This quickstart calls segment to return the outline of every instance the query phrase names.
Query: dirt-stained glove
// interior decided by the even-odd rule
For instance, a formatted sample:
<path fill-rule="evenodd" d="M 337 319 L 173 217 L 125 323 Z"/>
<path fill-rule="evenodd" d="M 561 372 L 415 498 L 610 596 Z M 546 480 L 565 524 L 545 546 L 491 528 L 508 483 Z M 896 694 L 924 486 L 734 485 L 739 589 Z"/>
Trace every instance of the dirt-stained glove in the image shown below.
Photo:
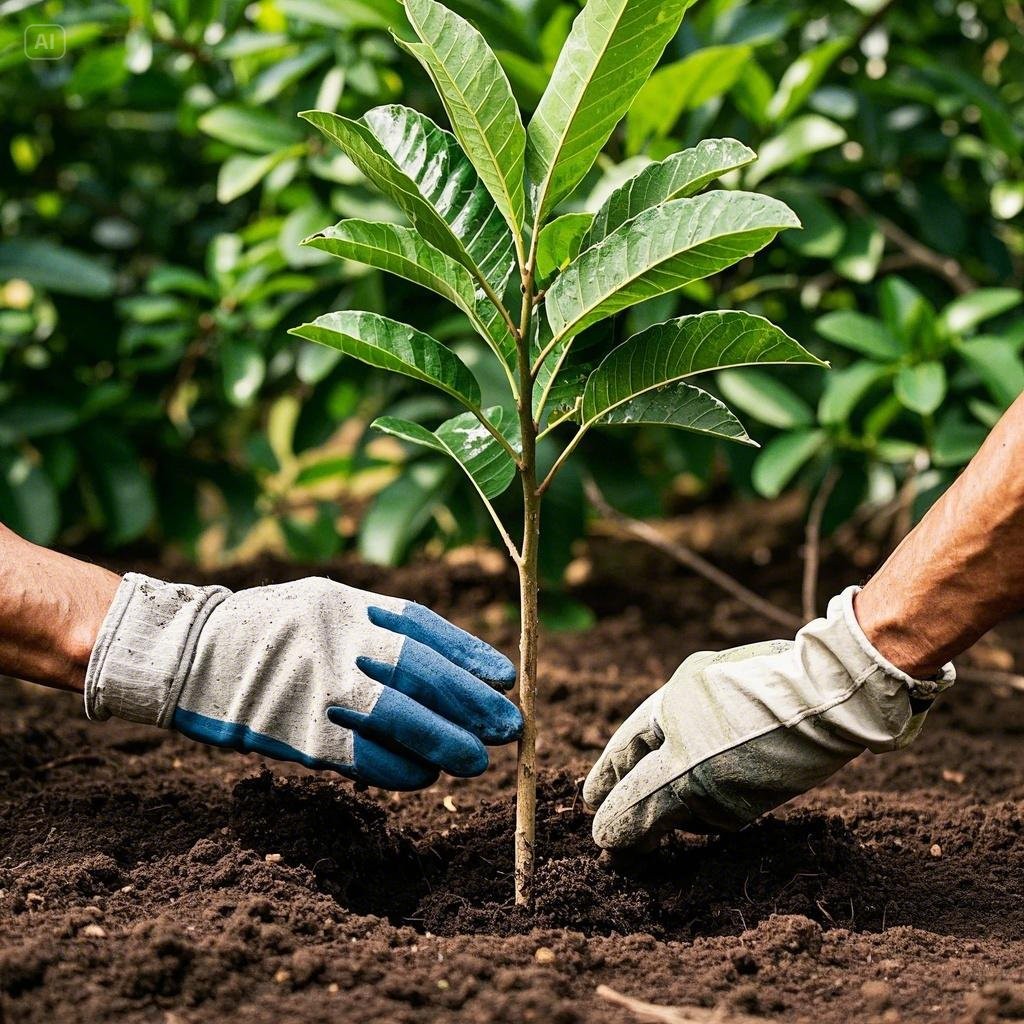
<path fill-rule="evenodd" d="M 383 788 L 408 790 L 430 785 L 442 770 L 457 776 L 477 776 L 489 764 L 485 745 L 503 744 L 519 736 L 523 722 L 516 706 L 482 679 L 508 688 L 516 678 L 513 663 L 494 649 L 417 603 L 369 593 L 318 577 L 241 591 L 167 583 L 131 572 L 124 577 L 102 626 L 86 673 L 85 706 L 89 719 L 120 718 L 174 729 L 199 741 L 338 772 L 350 778 Z"/>
<path fill-rule="evenodd" d="M 934 680 L 915 680 L 891 664 L 871 644 L 854 617 L 853 598 L 859 588 L 851 587 L 830 602 L 826 616 L 804 626 L 793 641 L 771 641 L 720 652 L 700 652 L 685 660 L 668 683 L 650 697 L 618 729 L 586 779 L 583 792 L 586 803 L 597 810 L 592 833 L 598 846 L 612 850 L 650 849 L 664 833 L 676 828 L 699 833 L 737 830 L 770 809 L 819 784 L 867 748 L 875 753 L 904 747 L 916 737 L 933 698 L 955 680 L 953 665 L 946 665 Z"/>

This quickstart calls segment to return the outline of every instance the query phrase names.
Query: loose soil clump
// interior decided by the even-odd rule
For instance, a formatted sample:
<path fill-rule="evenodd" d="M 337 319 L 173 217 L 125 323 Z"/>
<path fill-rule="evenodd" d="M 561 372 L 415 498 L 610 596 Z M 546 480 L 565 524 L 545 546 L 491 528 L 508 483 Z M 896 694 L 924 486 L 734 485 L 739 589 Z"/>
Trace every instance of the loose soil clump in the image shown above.
<path fill-rule="evenodd" d="M 11 1022 L 158 1021 L 167 1024 L 242 1022 L 625 1022 L 638 1017 L 595 994 L 599 984 L 652 1003 L 720 1008 L 721 1020 L 743 1015 L 790 1021 L 991 1021 L 1024 1018 L 1024 764 L 1020 756 L 1024 697 L 963 684 L 944 697 L 918 743 L 902 754 L 859 758 L 824 787 L 731 837 L 674 836 L 637 864 L 607 864 L 593 845 L 580 782 L 613 728 L 692 651 L 766 638 L 777 632 L 703 584 L 637 551 L 613 555 L 633 568 L 604 578 L 598 568 L 579 592 L 601 616 L 588 635 L 548 634 L 542 654 L 542 738 L 536 909 L 531 914 L 512 904 L 513 749 L 494 750 L 492 769 L 480 780 L 447 779 L 417 795 L 357 791 L 345 781 L 200 746 L 176 736 L 122 723 L 87 723 L 74 698 L 9 683 L 0 689 L 0 1018 Z M 511 579 L 488 560 L 462 558 L 388 573 L 345 562 L 331 572 L 348 583 L 419 599 L 511 652 L 516 638 L 504 610 L 515 595 Z M 796 566 L 773 564 L 746 574 L 758 592 L 787 605 Z M 265 565 L 217 577 L 235 588 L 303 575 L 297 567 Z M 1003 629 L 1004 642 L 1024 648 L 1020 624 Z M 851 570 L 835 569 L 834 589 L 857 578 Z"/>

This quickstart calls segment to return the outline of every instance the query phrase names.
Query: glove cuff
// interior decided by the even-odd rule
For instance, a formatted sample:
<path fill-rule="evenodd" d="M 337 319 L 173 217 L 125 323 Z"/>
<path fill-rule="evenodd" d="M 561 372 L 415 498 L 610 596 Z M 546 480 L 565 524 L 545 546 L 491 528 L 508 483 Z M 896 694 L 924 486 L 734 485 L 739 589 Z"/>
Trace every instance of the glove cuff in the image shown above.
<path fill-rule="evenodd" d="M 211 612 L 232 592 L 220 586 L 199 587 L 165 582 L 140 574 L 130 572 L 123 577 L 102 625 L 87 668 L 84 693 L 85 711 L 90 720 L 103 720 L 112 717 L 169 728 L 180 693 L 192 662 L 198 637 Z"/>
<path fill-rule="evenodd" d="M 942 667 L 937 675 L 930 679 L 917 679 L 895 666 L 877 650 L 867 637 L 856 618 L 853 601 L 857 593 L 862 589 L 858 586 L 850 586 L 830 601 L 827 613 L 828 620 L 841 619 L 855 644 L 846 655 L 847 662 L 857 661 L 863 664 L 846 664 L 851 675 L 857 677 L 871 670 L 880 669 L 887 675 L 905 686 L 911 698 L 930 701 L 955 682 L 956 672 L 951 662 Z"/>

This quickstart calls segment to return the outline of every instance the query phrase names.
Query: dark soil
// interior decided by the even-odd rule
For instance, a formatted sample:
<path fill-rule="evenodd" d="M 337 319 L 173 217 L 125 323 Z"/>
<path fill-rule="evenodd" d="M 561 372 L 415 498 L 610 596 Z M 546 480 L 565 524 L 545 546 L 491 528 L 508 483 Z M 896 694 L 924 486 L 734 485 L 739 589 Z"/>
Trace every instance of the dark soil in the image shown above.
<path fill-rule="evenodd" d="M 579 591 L 602 616 L 589 633 L 548 635 L 543 652 L 542 798 L 536 911 L 530 915 L 510 905 L 514 750 L 497 750 L 485 778 L 446 780 L 419 794 L 358 793 L 346 782 L 197 745 L 174 735 L 119 723 L 89 724 L 76 698 L 10 683 L 0 689 L 0 1021 L 268 1022 L 621 1022 L 640 1019 L 596 996 L 599 983 L 655 1003 L 709 1007 L 789 1021 L 987 1021 L 1024 1018 L 1024 697 L 962 683 L 941 701 L 919 743 L 901 754 L 857 759 L 826 786 L 731 838 L 676 837 L 630 871 L 606 867 L 590 840 L 590 819 L 579 796 L 580 782 L 613 727 L 691 651 L 773 636 L 778 632 L 657 557 L 618 548 Z M 459 558 L 386 574 L 344 562 L 332 574 L 353 584 L 402 594 L 433 606 L 512 652 L 515 631 L 504 616 L 512 581 L 488 559 Z M 759 592 L 792 608 L 797 566 L 776 561 L 743 572 Z M 235 587 L 298 576 L 296 568 L 264 566 L 218 576 Z M 1024 648 L 1024 627 L 1013 623 L 1000 636 L 1011 647 Z M 830 589 L 857 579 L 857 571 L 831 568 Z"/>

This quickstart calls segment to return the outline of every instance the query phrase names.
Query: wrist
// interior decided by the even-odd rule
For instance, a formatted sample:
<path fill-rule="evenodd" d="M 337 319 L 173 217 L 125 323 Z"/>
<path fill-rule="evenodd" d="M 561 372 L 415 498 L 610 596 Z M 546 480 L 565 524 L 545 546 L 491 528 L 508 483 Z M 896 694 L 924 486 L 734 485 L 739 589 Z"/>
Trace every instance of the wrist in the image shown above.
<path fill-rule="evenodd" d="M 105 569 L 37 546 L 0 527 L 0 672 L 57 688 L 82 692 L 86 670 L 101 624 L 119 583 L 119 576 Z"/>
<path fill-rule="evenodd" d="M 856 619 L 868 640 L 880 654 L 902 671 L 916 679 L 928 679 L 940 671 L 946 660 L 917 624 L 919 619 L 905 610 L 900 604 L 881 599 L 882 588 L 868 586 L 856 594 L 853 606 Z"/>

